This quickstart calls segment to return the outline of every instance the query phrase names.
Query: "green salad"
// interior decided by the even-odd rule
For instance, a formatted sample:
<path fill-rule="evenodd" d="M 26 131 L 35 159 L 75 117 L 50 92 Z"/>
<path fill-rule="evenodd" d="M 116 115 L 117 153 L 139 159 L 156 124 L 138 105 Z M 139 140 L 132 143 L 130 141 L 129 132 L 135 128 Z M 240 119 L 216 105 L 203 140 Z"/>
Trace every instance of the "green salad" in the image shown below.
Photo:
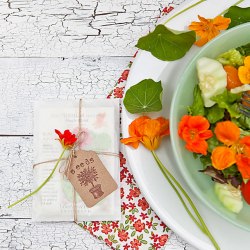
<path fill-rule="evenodd" d="M 250 42 L 240 47 L 231 49 L 219 55 L 215 58 L 202 57 L 197 60 L 196 66 L 197 70 L 198 82 L 193 91 L 193 101 L 192 105 L 188 107 L 188 113 L 182 117 L 179 123 L 178 131 L 179 137 L 186 142 L 185 147 L 194 154 L 194 157 L 199 158 L 203 166 L 201 172 L 211 177 L 214 182 L 214 188 L 218 198 L 226 208 L 235 213 L 239 213 L 243 206 L 244 201 L 250 205 L 250 99 Z"/>

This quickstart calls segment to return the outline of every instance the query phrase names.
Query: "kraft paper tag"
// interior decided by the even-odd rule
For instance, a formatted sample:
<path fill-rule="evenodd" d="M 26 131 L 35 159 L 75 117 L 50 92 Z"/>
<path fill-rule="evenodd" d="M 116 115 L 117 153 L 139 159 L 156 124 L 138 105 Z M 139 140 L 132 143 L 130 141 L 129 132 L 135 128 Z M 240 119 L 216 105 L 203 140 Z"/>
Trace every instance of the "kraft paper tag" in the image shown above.
<path fill-rule="evenodd" d="M 67 176 L 69 180 L 87 207 L 92 207 L 107 196 L 117 189 L 117 184 L 114 180 L 101 161 L 96 153 L 93 151 L 77 150 L 73 156 L 72 159 Z M 110 157 L 117 157 L 115 156 L 107 156 Z"/>

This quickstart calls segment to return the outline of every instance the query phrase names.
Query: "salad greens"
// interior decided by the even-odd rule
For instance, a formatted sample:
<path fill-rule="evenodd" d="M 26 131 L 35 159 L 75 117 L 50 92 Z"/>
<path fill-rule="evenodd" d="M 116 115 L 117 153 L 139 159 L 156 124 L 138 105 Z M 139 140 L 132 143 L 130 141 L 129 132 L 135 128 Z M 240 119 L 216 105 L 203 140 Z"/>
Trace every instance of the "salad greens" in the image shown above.
<path fill-rule="evenodd" d="M 205 110 L 204 103 L 203 99 L 201 95 L 201 91 L 198 85 L 196 85 L 193 92 L 193 102 L 192 106 L 189 107 L 189 113 L 192 115 L 200 115 L 204 116 L 205 114 Z"/>
<path fill-rule="evenodd" d="M 238 49 L 232 49 L 228 51 L 219 55 L 217 58 L 218 61 L 224 65 L 230 65 L 238 68 L 239 66 L 243 65 L 243 61 L 244 57 Z M 244 52 L 244 49 L 243 50 Z"/>
<path fill-rule="evenodd" d="M 210 108 L 207 109 L 207 114 L 206 116 L 208 120 L 211 124 L 213 124 L 222 119 L 224 116 L 225 109 L 218 106 L 220 105 L 216 104 Z"/>
<path fill-rule="evenodd" d="M 242 134 L 248 134 L 247 130 L 248 131 L 250 131 L 250 117 L 248 117 L 245 115 L 241 114 L 238 119 L 232 119 L 233 122 L 242 129 L 243 133 L 242 131 Z"/>
<path fill-rule="evenodd" d="M 205 106 L 208 96 L 206 92 L 211 90 L 204 88 L 200 83 L 195 86 L 193 92 L 193 101 L 192 105 L 188 107 L 188 113 L 192 116 L 201 116 L 207 119 L 210 125 L 209 129 L 213 132 L 213 136 L 207 139 L 207 154 L 198 153 L 189 149 L 191 151 L 195 153 L 195 157 L 198 156 L 203 166 L 203 170 L 198 171 L 211 177 L 215 184 L 215 192 L 220 200 L 226 208 L 235 213 L 239 213 L 243 206 L 242 196 L 240 188 L 245 183 L 246 175 L 242 173 L 242 167 L 250 168 L 246 160 L 245 166 L 237 160 L 237 157 L 244 157 L 250 161 L 250 155 L 248 155 L 248 148 L 250 151 L 250 114 L 248 117 L 247 112 L 242 112 L 242 107 L 248 109 L 244 103 L 244 88 L 241 88 L 242 91 L 238 93 L 233 93 L 234 87 L 228 85 L 230 79 L 227 71 L 227 86 L 223 86 L 223 92 L 219 94 L 215 92 L 211 95 L 209 92 L 209 98 L 214 104 Z M 250 50 L 250 43 L 240 47 L 231 49 L 218 56 L 216 60 L 222 65 L 222 70 L 225 70 L 225 65 L 229 65 L 236 70 L 237 74 L 240 66 L 244 66 L 245 60 Z M 205 87 L 211 79 L 210 74 L 213 74 L 213 69 L 218 68 L 213 59 L 201 58 L 197 62 L 197 69 L 198 79 L 203 81 Z M 221 150 L 235 152 L 236 160 L 231 162 L 228 166 L 222 168 L 218 168 L 215 163 L 217 159 L 224 161 L 224 156 L 215 155 L 216 149 L 218 153 Z M 230 125 L 237 130 L 229 132 L 217 129 L 217 124 L 225 124 L 227 121 L 234 125 Z M 200 72 L 207 75 L 202 77 L 198 76 Z M 217 80 L 216 76 L 212 83 L 217 84 Z M 224 139 L 228 137 L 232 141 L 228 142 Z M 245 85 L 250 85 L 250 80 L 248 84 L 240 84 Z M 226 134 L 231 132 L 231 136 Z M 247 93 L 247 99 L 250 97 Z M 202 67 L 206 67 L 203 71 Z M 246 201 L 248 199 L 244 197 Z"/>
<path fill-rule="evenodd" d="M 215 96 L 211 98 L 213 101 L 217 103 L 219 108 L 223 108 L 227 110 L 230 115 L 231 118 L 238 118 L 240 117 L 240 113 L 238 108 L 238 104 L 241 98 L 241 94 L 234 94 L 229 91 L 225 89 L 225 91 L 221 94 Z"/>
<path fill-rule="evenodd" d="M 248 44 L 241 46 L 235 49 L 239 51 L 242 56 L 246 56 L 250 55 L 250 43 L 249 42 Z"/>

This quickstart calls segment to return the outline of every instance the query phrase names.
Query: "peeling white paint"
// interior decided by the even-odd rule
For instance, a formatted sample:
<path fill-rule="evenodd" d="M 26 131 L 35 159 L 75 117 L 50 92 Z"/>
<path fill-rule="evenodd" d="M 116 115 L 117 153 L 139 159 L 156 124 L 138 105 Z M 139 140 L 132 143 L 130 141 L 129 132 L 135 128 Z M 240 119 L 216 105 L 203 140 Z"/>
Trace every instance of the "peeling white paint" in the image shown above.
<path fill-rule="evenodd" d="M 107 56 L 115 52 L 117 56 L 133 55 L 134 49 L 133 47 L 140 36 L 148 33 L 150 26 L 152 27 L 156 22 L 162 8 L 171 4 L 171 1 L 151 0 L 83 0 L 56 0 L 50 1 L 46 0 L 32 1 L 21 1 L 9 0 L 1 3 L 0 24 L 1 29 L 0 36 L 0 56 L 27 57 L 35 56 L 62 57 L 77 57 L 85 55 Z M 179 1 L 175 0 L 174 3 L 179 4 L 185 0 Z"/>

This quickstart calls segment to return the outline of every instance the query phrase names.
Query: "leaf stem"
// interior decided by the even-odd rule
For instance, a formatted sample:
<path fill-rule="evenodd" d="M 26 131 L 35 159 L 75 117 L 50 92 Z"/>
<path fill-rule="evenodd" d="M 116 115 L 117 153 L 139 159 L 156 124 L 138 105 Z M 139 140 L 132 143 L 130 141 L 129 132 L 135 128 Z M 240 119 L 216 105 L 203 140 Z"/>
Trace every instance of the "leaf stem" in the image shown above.
<path fill-rule="evenodd" d="M 193 4 L 194 5 L 191 5 L 188 7 L 177 13 L 164 22 L 163 25 L 165 25 L 170 21 L 181 14 L 194 7 L 207 0 L 201 0 L 199 1 L 198 2 Z"/>
<path fill-rule="evenodd" d="M 174 189 L 177 194 L 179 198 L 181 197 L 181 195 L 178 190 L 179 189 L 184 196 L 187 200 L 189 204 L 193 210 L 199 221 L 199 222 L 195 219 L 193 215 L 191 215 L 191 217 L 196 224 L 201 230 L 202 232 L 206 234 L 213 244 L 215 248 L 215 249 L 219 250 L 220 248 L 218 244 L 210 232 L 201 216 L 198 211 L 193 202 L 189 196 L 178 181 L 175 178 L 162 163 L 154 151 L 151 151 L 153 156 L 157 163 L 160 169 L 163 173 L 166 178 L 172 187 L 174 186 L 173 183 L 174 184 L 178 187 L 174 187 Z M 190 215 L 191 212 L 190 211 L 188 212 L 189 208 L 188 210 L 186 203 L 184 206 L 189 215 Z M 185 201 L 184 202 L 183 198 L 180 199 L 182 203 L 182 205 Z"/>
<path fill-rule="evenodd" d="M 171 186 L 174 190 L 177 195 L 182 203 L 185 209 L 195 223 L 200 229 L 201 230 L 205 233 L 199 222 L 197 220 L 193 215 L 188 207 L 185 202 L 178 190 L 174 185 L 164 170 L 160 166 L 160 169 L 163 174 L 166 178 Z M 155 159 L 156 161 L 158 160 L 156 159 Z"/>
<path fill-rule="evenodd" d="M 239 4 L 245 0 L 240 0 L 238 1 L 234 4 L 231 6 L 235 6 Z M 229 9 L 229 8 L 225 10 L 218 15 L 219 16 L 225 14 Z"/>
<path fill-rule="evenodd" d="M 55 165 L 53 169 L 50 174 L 43 183 L 32 192 L 31 193 L 27 195 L 15 202 L 8 206 L 8 208 L 10 208 L 14 206 L 28 198 L 36 193 L 50 180 L 54 173 L 60 161 L 61 161 L 64 154 L 67 149 L 68 148 L 64 148 Z"/>

